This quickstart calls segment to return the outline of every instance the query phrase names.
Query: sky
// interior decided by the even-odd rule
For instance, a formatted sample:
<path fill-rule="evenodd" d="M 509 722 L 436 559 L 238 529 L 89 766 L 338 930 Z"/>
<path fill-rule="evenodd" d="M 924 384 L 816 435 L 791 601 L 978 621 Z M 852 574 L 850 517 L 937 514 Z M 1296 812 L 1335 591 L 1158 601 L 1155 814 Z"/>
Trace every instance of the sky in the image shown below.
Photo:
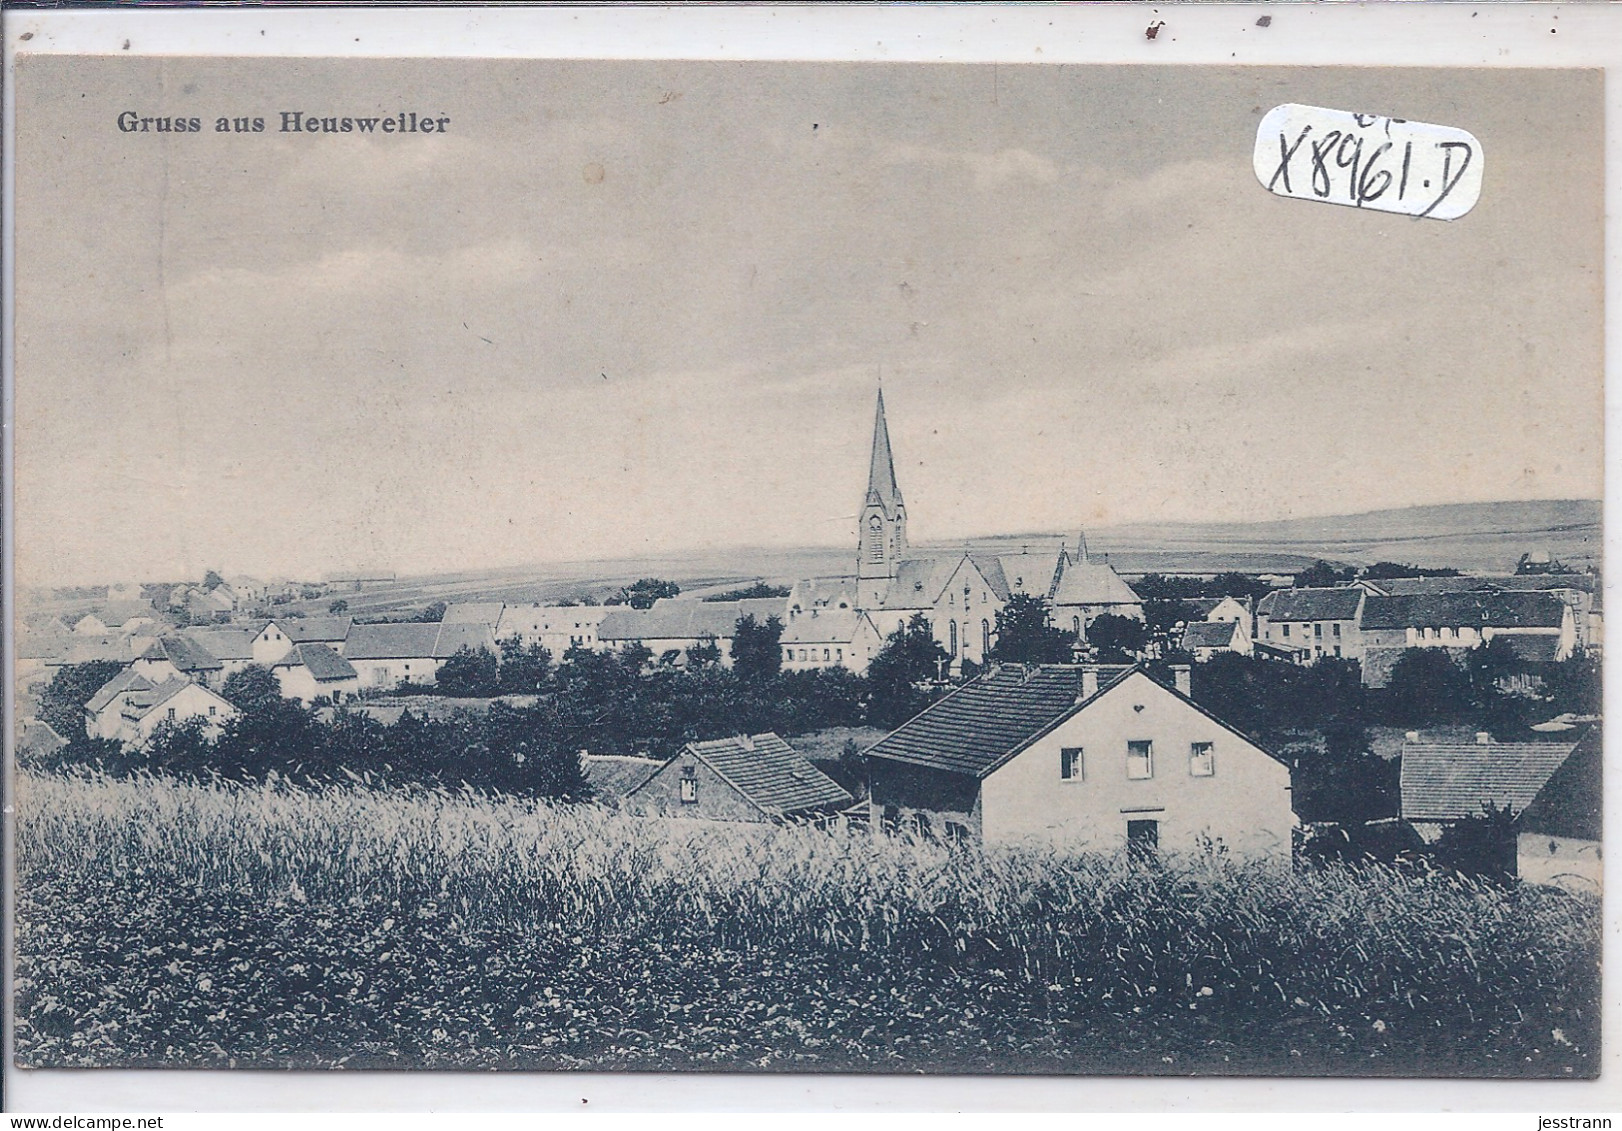
<path fill-rule="evenodd" d="M 1599 72 L 1261 68 L 392 60 L 240 60 L 24 57 L 18 66 L 15 518 L 19 583 L 64 584 L 199 577 L 204 569 L 299 578 L 357 566 L 420 572 L 748 546 L 852 545 L 880 381 L 914 541 L 1164 520 L 1262 520 L 1431 503 L 1600 496 L 1602 480 L 1602 146 Z M 1466 128 L 1483 143 L 1481 203 L 1459 221 L 1428 221 L 1270 196 L 1250 169 L 1257 122 L 1284 101 L 1359 110 Z M 322 115 L 428 114 L 450 118 L 443 135 L 282 134 L 282 110 Z M 200 133 L 121 133 L 114 125 L 120 112 L 198 117 Z M 265 133 L 215 134 L 215 118 L 258 115 Z"/>

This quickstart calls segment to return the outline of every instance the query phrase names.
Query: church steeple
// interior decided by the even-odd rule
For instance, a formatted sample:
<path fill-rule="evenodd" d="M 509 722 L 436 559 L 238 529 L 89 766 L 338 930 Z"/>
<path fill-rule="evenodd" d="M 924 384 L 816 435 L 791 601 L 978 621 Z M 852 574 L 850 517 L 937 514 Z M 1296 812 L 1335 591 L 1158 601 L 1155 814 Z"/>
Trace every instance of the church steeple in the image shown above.
<path fill-rule="evenodd" d="M 896 573 L 898 563 L 907 548 L 905 507 L 896 477 L 881 388 L 878 393 L 867 489 L 860 512 L 858 560 L 858 588 L 861 607 L 872 607 L 881 603 Z"/>

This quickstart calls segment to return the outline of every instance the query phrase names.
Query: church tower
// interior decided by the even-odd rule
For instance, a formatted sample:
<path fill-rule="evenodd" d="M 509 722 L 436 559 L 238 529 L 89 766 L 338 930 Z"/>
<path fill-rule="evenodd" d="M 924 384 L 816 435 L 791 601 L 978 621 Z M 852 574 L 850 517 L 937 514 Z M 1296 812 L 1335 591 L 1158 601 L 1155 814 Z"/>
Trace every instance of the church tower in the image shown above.
<path fill-rule="evenodd" d="M 873 608 L 882 603 L 896 575 L 898 564 L 907 550 L 905 506 L 896 479 L 881 388 L 878 395 L 867 489 L 859 515 L 858 582 L 858 608 Z"/>

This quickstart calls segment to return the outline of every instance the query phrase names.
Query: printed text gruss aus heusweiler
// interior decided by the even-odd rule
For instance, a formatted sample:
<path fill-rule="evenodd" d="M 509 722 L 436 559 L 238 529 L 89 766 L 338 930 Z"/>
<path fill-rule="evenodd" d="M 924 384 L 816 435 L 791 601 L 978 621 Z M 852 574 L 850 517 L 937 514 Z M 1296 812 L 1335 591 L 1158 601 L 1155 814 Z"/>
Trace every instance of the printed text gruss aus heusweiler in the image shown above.
<path fill-rule="evenodd" d="M 117 130 L 124 133 L 200 133 L 245 134 L 279 133 L 446 134 L 451 119 L 447 115 L 404 110 L 388 115 L 329 115 L 299 111 L 280 111 L 269 116 L 223 116 L 212 118 L 196 116 L 150 115 L 127 109 L 116 117 Z"/>

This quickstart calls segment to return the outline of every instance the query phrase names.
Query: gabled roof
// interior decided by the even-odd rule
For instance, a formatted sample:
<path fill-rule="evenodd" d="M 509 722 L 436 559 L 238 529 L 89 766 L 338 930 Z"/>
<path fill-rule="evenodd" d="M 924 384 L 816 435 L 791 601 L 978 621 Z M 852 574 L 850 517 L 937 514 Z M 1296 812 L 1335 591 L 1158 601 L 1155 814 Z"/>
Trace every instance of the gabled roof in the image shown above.
<path fill-rule="evenodd" d="M 335 617 L 295 618 L 278 619 L 274 622 L 283 632 L 289 640 L 295 643 L 315 642 L 330 643 L 344 642 L 353 626 L 353 618 L 348 616 Z"/>
<path fill-rule="evenodd" d="M 623 608 L 618 606 L 565 606 L 515 605 L 507 607 L 497 627 L 497 635 L 503 638 L 527 633 L 534 634 L 545 632 L 563 633 L 572 631 L 576 625 L 594 627 L 611 614 Z"/>
<path fill-rule="evenodd" d="M 1067 565 L 1053 596 L 1055 606 L 1140 605 L 1142 600 L 1131 587 L 1106 563 L 1089 559 L 1073 562 Z"/>
<path fill-rule="evenodd" d="M 1503 633 L 1495 636 L 1494 640 L 1502 640 L 1518 659 L 1530 663 L 1553 663 L 1559 659 L 1562 643 L 1559 635 L 1551 633 L 1530 634 L 1518 633 Z"/>
<path fill-rule="evenodd" d="M 1043 598 L 1052 596 L 1060 579 L 1061 551 L 997 555 L 994 560 L 1002 575 L 1005 591 L 998 594 L 1005 599 L 1013 593 L 1022 593 Z M 977 564 L 985 565 L 988 559 L 974 554 Z"/>
<path fill-rule="evenodd" d="M 740 619 L 744 616 L 753 616 L 758 623 L 763 623 L 769 618 L 775 616 L 782 622 L 787 620 L 787 598 L 769 597 L 771 598 L 746 598 L 735 601 Z"/>
<path fill-rule="evenodd" d="M 197 687 L 213 698 L 220 699 L 217 695 L 188 678 L 182 676 L 170 678 L 154 686 L 149 684 L 147 689 L 138 690 L 132 688 L 126 698 L 128 705 L 123 711 L 124 718 L 132 720 L 139 720 L 152 712 L 189 687 Z"/>
<path fill-rule="evenodd" d="M 1200 648 L 1227 648 L 1232 646 L 1236 638 L 1243 636 L 1243 626 L 1238 622 L 1222 622 L 1197 621 L 1187 624 L 1182 641 L 1182 647 L 1185 651 Z"/>
<path fill-rule="evenodd" d="M 262 629 L 262 624 L 248 625 L 196 626 L 185 629 L 179 634 L 190 639 L 222 661 L 243 661 L 252 659 L 252 642 Z"/>
<path fill-rule="evenodd" d="M 91 635 L 75 635 L 69 644 L 66 652 L 58 661 L 63 665 L 73 665 L 105 660 L 127 663 L 135 657 L 137 644 L 144 648 L 146 639 L 138 640 L 126 634 L 111 633 Z"/>
<path fill-rule="evenodd" d="M 848 607 L 854 607 L 856 602 L 856 578 L 846 576 L 802 579 L 796 582 L 785 604 L 798 603 L 804 612 L 814 608 L 837 608 L 841 603 Z"/>
<path fill-rule="evenodd" d="M 481 623 L 446 624 L 441 623 L 433 647 L 433 657 L 439 659 L 449 658 L 464 648 L 474 651 L 484 650 L 495 653 L 497 649 L 491 626 Z"/>
<path fill-rule="evenodd" d="M 867 618 L 865 614 L 852 610 L 831 609 L 801 614 L 785 625 L 781 638 L 782 645 L 847 644 L 853 641 Z"/>
<path fill-rule="evenodd" d="M 1180 599 L 1181 603 L 1189 609 L 1192 613 L 1201 618 L 1206 618 L 1223 604 L 1231 601 L 1244 608 L 1248 608 L 1245 599 L 1229 595 L 1218 597 L 1206 597 L 1184 598 Z"/>
<path fill-rule="evenodd" d="M 1384 597 L 1369 596 L 1365 604 L 1360 624 L 1365 629 L 1439 628 L 1443 627 L 1560 628 L 1566 615 L 1566 606 L 1557 596 L 1543 592 L 1501 592 L 1488 590 L 1476 592 Z"/>
<path fill-rule="evenodd" d="M 1075 665 L 1002 665 L 959 687 L 867 750 L 869 756 L 983 777 L 1009 755 L 1051 728 L 1076 709 L 1082 693 L 1082 667 Z M 1112 668 L 1100 670 L 1100 687 L 1121 680 L 1135 668 Z"/>
<path fill-rule="evenodd" d="M 25 626 L 20 628 L 15 637 L 16 658 L 21 659 L 53 659 L 66 655 L 72 644 L 72 636 L 67 632 L 29 628 Z"/>
<path fill-rule="evenodd" d="M 144 660 L 157 661 L 166 660 L 181 672 L 213 671 L 223 668 L 223 662 L 194 640 L 182 635 L 169 635 L 152 640 L 142 652 L 140 658 Z"/>
<path fill-rule="evenodd" d="M 704 762 L 748 800 L 770 815 L 783 816 L 807 810 L 846 805 L 852 800 L 851 795 L 773 732 L 688 744 L 678 759 L 686 754 Z"/>
<path fill-rule="evenodd" d="M 905 559 L 898 563 L 896 579 L 890 584 L 880 607 L 889 610 L 932 609 L 940 598 L 958 566 L 967 555 L 961 554 L 938 557 Z"/>
<path fill-rule="evenodd" d="M 738 602 L 707 602 L 690 599 L 668 599 L 658 599 L 650 609 L 638 610 L 622 606 L 601 621 L 597 634 L 601 641 L 633 641 L 699 639 L 706 637 L 729 639 L 735 635 L 736 624 L 741 615 Z"/>
<path fill-rule="evenodd" d="M 1355 586 L 1289 589 L 1276 590 L 1264 596 L 1257 608 L 1257 614 L 1274 622 L 1287 621 L 1342 621 L 1356 619 L 1366 595 L 1365 591 Z"/>
<path fill-rule="evenodd" d="M 451 624 L 463 623 L 484 624 L 495 629 L 500 622 L 506 607 L 503 602 L 459 602 L 448 605 L 442 619 L 442 623 Z"/>
<path fill-rule="evenodd" d="M 282 659 L 273 664 L 272 668 L 302 666 L 308 669 L 313 677 L 319 682 L 339 681 L 357 678 L 357 672 L 349 662 L 326 645 L 317 643 L 296 644 Z"/>
<path fill-rule="evenodd" d="M 1527 808 L 1552 775 L 1574 749 L 1574 743 L 1405 743 L 1402 751 L 1401 774 L 1401 815 L 1406 821 L 1451 821 L 1480 815 L 1486 803 L 1520 812 Z"/>
<path fill-rule="evenodd" d="M 127 691 L 151 691 L 155 686 L 152 682 L 132 668 L 126 668 L 102 686 L 86 704 L 86 711 L 93 714 L 98 714 L 121 695 Z"/>
<path fill-rule="evenodd" d="M 1568 757 L 1550 777 L 1521 815 L 1517 826 L 1519 831 L 1594 841 L 1601 840 L 1602 810 L 1603 743 L 1600 728 L 1595 725 L 1580 739 Z"/>
<path fill-rule="evenodd" d="M 350 629 L 345 648 L 347 660 L 433 658 L 441 625 L 436 623 L 405 623 L 401 624 L 356 624 Z"/>
<path fill-rule="evenodd" d="M 581 760 L 583 773 L 595 799 L 601 801 L 616 801 L 640 786 L 665 764 L 659 760 L 637 757 L 609 755 L 584 755 Z"/>
<path fill-rule="evenodd" d="M 97 619 L 110 628 L 120 626 L 133 619 L 144 617 L 151 618 L 156 614 L 151 601 L 139 599 L 124 599 L 105 602 L 94 609 Z"/>
<path fill-rule="evenodd" d="M 1495 588 L 1493 579 L 1474 576 L 1457 576 L 1453 577 L 1425 577 L 1378 579 L 1366 579 L 1357 584 L 1372 593 L 1383 596 L 1409 596 L 1478 591 Z"/>

